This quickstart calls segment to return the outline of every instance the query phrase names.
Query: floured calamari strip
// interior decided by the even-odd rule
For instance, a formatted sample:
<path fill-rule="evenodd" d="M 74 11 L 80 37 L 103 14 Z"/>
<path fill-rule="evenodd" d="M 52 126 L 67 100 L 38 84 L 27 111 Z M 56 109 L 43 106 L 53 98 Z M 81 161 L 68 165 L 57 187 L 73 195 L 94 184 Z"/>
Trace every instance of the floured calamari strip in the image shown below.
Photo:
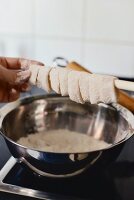
<path fill-rule="evenodd" d="M 84 102 L 90 102 L 89 89 L 89 74 L 86 72 L 80 72 L 79 79 L 79 86 L 82 98 Z"/>
<path fill-rule="evenodd" d="M 94 74 L 90 74 L 89 77 L 89 91 L 90 101 L 93 105 L 94 104 L 101 102 L 108 104 L 113 102 L 117 102 L 117 100 L 114 84 L 114 79 L 115 81 L 116 77 L 106 75 Z"/>
<path fill-rule="evenodd" d="M 70 99 L 78 103 L 84 103 L 84 102 L 81 96 L 79 85 L 79 80 L 80 72 L 76 71 L 70 71 L 68 74 L 68 92 Z"/>
<path fill-rule="evenodd" d="M 43 89 L 47 92 L 49 93 L 51 91 L 51 87 L 49 79 L 49 72 L 50 72 L 52 68 L 50 67 L 45 67 L 47 66 L 43 67 L 40 67 L 37 78 L 37 86 Z"/>
<path fill-rule="evenodd" d="M 53 67 L 50 72 L 49 74 L 50 82 L 52 90 L 59 94 L 60 94 L 60 85 L 59 76 L 59 72 L 58 67 Z"/>
<path fill-rule="evenodd" d="M 60 91 L 62 96 L 67 96 L 68 94 L 68 73 L 72 70 L 64 68 L 59 68 L 59 77 L 60 87 Z"/>
<path fill-rule="evenodd" d="M 29 69 L 31 72 L 31 76 L 29 80 L 29 81 L 32 85 L 36 85 L 37 83 L 37 78 L 39 71 L 41 67 L 40 65 L 31 65 L 30 64 Z"/>

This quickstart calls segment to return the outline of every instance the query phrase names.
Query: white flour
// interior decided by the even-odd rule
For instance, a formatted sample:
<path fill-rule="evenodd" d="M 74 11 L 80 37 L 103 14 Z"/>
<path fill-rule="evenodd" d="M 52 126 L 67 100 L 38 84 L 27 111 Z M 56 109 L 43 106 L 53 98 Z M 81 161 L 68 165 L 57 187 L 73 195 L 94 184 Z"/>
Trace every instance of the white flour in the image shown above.
<path fill-rule="evenodd" d="M 109 147 L 112 144 L 109 144 L 103 141 L 94 139 L 94 138 L 85 134 L 74 132 L 64 129 L 60 129 L 56 130 L 52 130 L 44 132 L 39 133 L 31 134 L 26 137 L 24 137 L 20 138 L 17 142 L 20 144 L 30 148 L 35 148 L 33 149 L 51 152 L 59 152 L 64 153 L 66 152 L 71 153 L 80 152 L 84 152 L 102 149 Z"/>

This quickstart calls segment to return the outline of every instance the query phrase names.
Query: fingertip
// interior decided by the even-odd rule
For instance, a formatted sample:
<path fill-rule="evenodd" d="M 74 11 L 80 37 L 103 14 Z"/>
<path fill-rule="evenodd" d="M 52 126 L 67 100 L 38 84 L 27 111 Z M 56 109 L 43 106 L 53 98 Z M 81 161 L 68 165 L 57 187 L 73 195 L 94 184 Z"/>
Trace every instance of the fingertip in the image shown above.
<path fill-rule="evenodd" d="M 32 60 L 21 58 L 20 61 L 20 68 L 24 70 L 29 69 L 29 66 L 34 64 L 35 65 L 45 66 L 44 65 L 44 63 L 38 61 Z"/>
<path fill-rule="evenodd" d="M 16 89 L 12 88 L 9 93 L 9 102 L 11 102 L 17 100 L 20 96 L 20 91 L 19 93 Z"/>
<path fill-rule="evenodd" d="M 23 71 L 24 70 L 28 69 L 30 62 L 30 60 L 22 58 L 20 58 L 20 67 Z"/>
<path fill-rule="evenodd" d="M 45 64 L 41 62 L 37 61 L 31 60 L 31 63 L 29 64 L 40 65 L 41 66 L 45 66 Z"/>
<path fill-rule="evenodd" d="M 20 90 L 22 91 L 20 92 L 25 92 L 29 91 L 31 87 L 29 83 L 25 83 L 23 85 L 22 83 Z"/>

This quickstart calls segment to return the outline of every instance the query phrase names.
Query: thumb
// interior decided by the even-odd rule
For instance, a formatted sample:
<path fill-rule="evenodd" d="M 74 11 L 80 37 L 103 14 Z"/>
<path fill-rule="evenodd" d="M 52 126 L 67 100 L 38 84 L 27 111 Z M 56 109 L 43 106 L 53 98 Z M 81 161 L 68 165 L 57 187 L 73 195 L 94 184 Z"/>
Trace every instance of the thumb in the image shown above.
<path fill-rule="evenodd" d="M 8 83 L 12 85 L 21 84 L 21 83 L 27 81 L 30 76 L 30 71 L 28 70 L 23 71 L 19 70 L 13 70 L 5 68 L 1 66 L 0 67 L 0 80 Z"/>
<path fill-rule="evenodd" d="M 13 84 L 15 81 L 17 77 L 17 72 L 10 70 L 1 66 L 0 67 L 0 80 L 5 82 Z"/>

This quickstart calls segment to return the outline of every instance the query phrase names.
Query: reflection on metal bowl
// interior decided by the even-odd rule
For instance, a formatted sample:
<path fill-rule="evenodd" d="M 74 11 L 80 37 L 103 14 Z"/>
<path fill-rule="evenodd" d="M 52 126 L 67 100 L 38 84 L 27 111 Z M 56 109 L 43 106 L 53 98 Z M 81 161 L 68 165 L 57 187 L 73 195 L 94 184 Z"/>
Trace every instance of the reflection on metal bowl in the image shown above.
<path fill-rule="evenodd" d="M 46 95 L 42 96 L 30 97 L 5 105 L 0 111 L 0 119 L 1 133 L 5 139 L 6 142 L 11 153 L 18 161 L 23 163 L 39 175 L 51 177 L 69 177 L 80 173 L 90 166 L 94 166 L 96 164 L 104 164 L 116 157 L 122 148 L 126 140 L 132 136 L 134 130 L 133 128 L 134 116 L 126 109 L 117 104 L 118 112 L 114 107 L 103 104 L 98 105 L 84 104 L 78 104 L 68 99 L 68 97 L 62 97 L 55 95 Z M 24 137 L 28 134 L 40 132 L 46 130 L 63 129 L 65 128 L 77 132 L 90 135 L 91 136 L 98 139 L 112 144 L 111 146 L 105 149 L 98 150 L 82 153 L 83 152 L 60 153 L 39 151 L 35 149 L 28 148 L 24 146 L 20 145 L 16 142 L 20 137 Z"/>

